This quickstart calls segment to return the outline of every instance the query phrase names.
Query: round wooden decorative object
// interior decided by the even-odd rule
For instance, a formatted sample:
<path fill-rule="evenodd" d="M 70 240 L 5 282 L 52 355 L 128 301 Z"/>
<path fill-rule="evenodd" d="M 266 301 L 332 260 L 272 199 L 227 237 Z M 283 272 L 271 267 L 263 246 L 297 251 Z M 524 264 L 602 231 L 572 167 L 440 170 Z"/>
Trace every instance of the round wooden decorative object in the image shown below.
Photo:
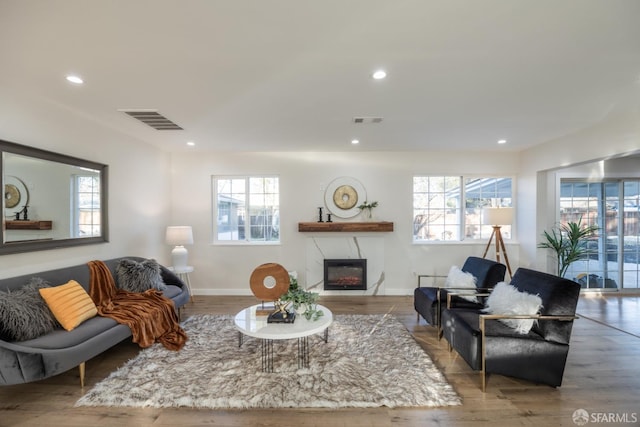
<path fill-rule="evenodd" d="M 357 204 L 358 200 L 358 196 L 356 190 L 352 186 L 348 185 L 342 185 L 336 189 L 334 193 L 333 198 L 335 205 L 341 209 L 346 210 L 353 208 Z"/>
<path fill-rule="evenodd" d="M 258 299 L 265 301 L 277 301 L 282 295 L 288 291 L 290 283 L 288 271 L 281 265 L 276 263 L 267 263 L 259 266 L 252 272 L 250 279 L 250 286 L 253 293 Z"/>
<path fill-rule="evenodd" d="M 15 185 L 9 184 L 5 184 L 5 204 L 6 208 L 12 208 L 18 205 L 20 201 L 21 197 L 20 193 L 18 189 Z"/>

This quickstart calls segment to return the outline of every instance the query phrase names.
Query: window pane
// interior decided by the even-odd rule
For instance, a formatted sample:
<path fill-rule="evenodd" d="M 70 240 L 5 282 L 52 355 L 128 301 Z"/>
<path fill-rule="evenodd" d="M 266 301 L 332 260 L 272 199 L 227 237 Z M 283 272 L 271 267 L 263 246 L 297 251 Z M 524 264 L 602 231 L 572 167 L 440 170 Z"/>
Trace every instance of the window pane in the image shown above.
<path fill-rule="evenodd" d="M 74 237 L 93 237 L 101 235 L 101 213 L 100 182 L 100 176 L 75 176 L 74 185 L 75 192 L 74 197 L 74 229 L 73 231 Z"/>
<path fill-rule="evenodd" d="M 512 178 L 477 178 L 465 179 L 465 238 L 472 239 L 488 239 L 493 231 L 492 225 L 482 225 L 482 209 L 485 207 L 512 207 Z M 511 225 L 503 225 L 501 228 L 501 234 L 504 239 L 511 239 Z"/>
<path fill-rule="evenodd" d="M 279 241 L 279 209 L 278 202 L 279 198 L 278 189 L 278 177 L 252 177 L 250 180 L 251 193 L 250 197 L 251 215 L 251 224 L 250 239 L 257 241 Z"/>
<path fill-rule="evenodd" d="M 560 193 L 560 223 L 580 222 L 583 226 L 592 225 L 599 227 L 599 232 L 594 236 L 583 241 L 580 246 L 585 252 L 582 257 L 570 265 L 565 276 L 580 283 L 583 288 L 616 288 L 620 286 L 620 253 L 619 218 L 618 209 L 621 204 L 619 198 L 619 188 L 620 182 L 586 182 L 582 180 L 561 180 Z"/>
<path fill-rule="evenodd" d="M 460 240 L 460 206 L 461 200 L 460 183 L 461 177 L 438 177 L 414 177 L 414 205 L 413 214 L 414 222 L 413 233 L 414 241 Z"/>
<path fill-rule="evenodd" d="M 623 229 L 623 287 L 638 289 L 640 280 L 640 180 L 626 180 L 623 186 L 623 197 L 622 226 L 618 228 Z"/>
<path fill-rule="evenodd" d="M 244 226 L 245 210 L 245 179 L 218 179 L 217 182 L 217 240 L 226 241 L 243 240 L 245 236 Z"/>
<path fill-rule="evenodd" d="M 216 241 L 266 241 L 275 242 L 279 241 L 279 181 L 277 177 L 214 178 L 217 200 L 217 215 L 215 227 L 216 231 L 215 236 Z"/>
<path fill-rule="evenodd" d="M 414 222 L 413 233 L 414 241 L 427 241 L 477 239 L 487 239 L 493 230 L 491 226 L 484 226 L 481 222 L 481 216 L 482 208 L 488 206 L 512 207 L 512 179 L 503 177 L 495 178 L 463 178 L 459 176 L 416 176 L 413 180 L 413 214 Z M 507 239 L 511 238 L 511 225 L 502 226 L 503 237 Z"/>

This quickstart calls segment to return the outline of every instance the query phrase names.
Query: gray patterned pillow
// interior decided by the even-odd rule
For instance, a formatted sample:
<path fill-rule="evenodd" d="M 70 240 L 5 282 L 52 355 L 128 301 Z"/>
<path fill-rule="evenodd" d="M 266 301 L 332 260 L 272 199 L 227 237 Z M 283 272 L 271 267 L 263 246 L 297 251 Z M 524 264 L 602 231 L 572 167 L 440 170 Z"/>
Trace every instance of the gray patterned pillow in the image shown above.
<path fill-rule="evenodd" d="M 140 262 L 128 259 L 121 259 L 116 268 L 117 280 L 117 287 L 130 292 L 143 292 L 149 289 L 165 290 L 166 286 L 161 278 L 160 267 L 156 260 L 150 259 Z"/>
<path fill-rule="evenodd" d="M 33 339 L 50 332 L 59 327 L 52 313 L 39 293 L 38 289 L 51 286 L 41 278 L 33 277 L 27 284 L 20 289 L 11 291 L 0 292 L 0 339 L 7 341 L 23 341 Z"/>

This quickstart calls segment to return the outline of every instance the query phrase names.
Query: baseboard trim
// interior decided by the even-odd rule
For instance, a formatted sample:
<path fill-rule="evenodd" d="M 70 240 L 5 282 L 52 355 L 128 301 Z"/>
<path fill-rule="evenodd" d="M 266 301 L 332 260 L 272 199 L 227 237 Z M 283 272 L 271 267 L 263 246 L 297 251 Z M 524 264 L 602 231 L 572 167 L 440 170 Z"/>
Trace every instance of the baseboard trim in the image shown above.
<path fill-rule="evenodd" d="M 251 296 L 253 295 L 249 287 L 246 289 L 192 289 L 194 296 L 198 295 L 209 296 Z M 413 288 L 409 289 L 392 289 L 386 288 L 384 295 L 359 295 L 364 297 L 387 296 L 408 296 L 413 295 Z M 340 294 L 333 290 L 331 293 L 327 293 L 326 295 L 335 296 Z M 321 296 L 324 294 L 323 291 L 319 291 Z M 353 293 L 349 293 L 349 296 L 353 296 Z"/>

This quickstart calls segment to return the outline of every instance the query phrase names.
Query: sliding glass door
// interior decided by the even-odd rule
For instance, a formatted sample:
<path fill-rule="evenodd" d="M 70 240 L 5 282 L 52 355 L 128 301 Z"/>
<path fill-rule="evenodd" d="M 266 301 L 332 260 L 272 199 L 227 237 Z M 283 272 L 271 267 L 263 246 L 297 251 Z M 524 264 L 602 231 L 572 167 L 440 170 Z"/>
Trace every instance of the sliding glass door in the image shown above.
<path fill-rule="evenodd" d="M 597 225 L 600 229 L 597 235 L 585 242 L 586 255 L 571 265 L 565 276 L 580 283 L 584 289 L 607 289 L 638 288 L 640 280 L 640 179 L 620 179 L 595 182 L 581 179 L 561 179 L 560 188 L 560 223 L 581 221 L 585 225 Z"/>

